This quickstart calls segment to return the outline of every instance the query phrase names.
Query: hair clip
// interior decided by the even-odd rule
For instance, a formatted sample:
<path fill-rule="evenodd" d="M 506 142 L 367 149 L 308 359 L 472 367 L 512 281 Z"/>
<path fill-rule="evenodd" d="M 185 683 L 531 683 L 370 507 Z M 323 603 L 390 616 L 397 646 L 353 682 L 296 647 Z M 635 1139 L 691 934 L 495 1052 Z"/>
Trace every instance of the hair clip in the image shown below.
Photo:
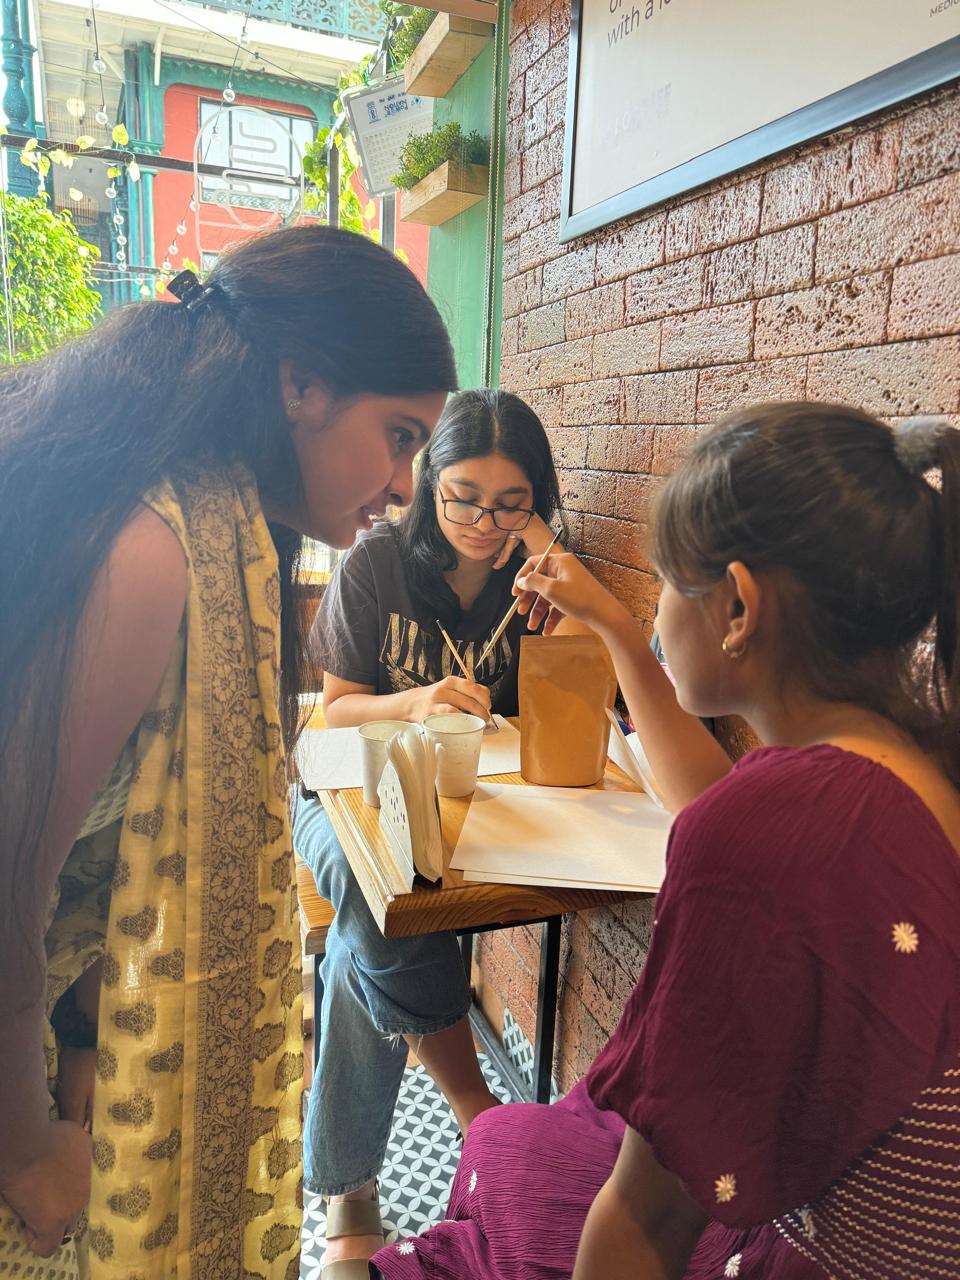
<path fill-rule="evenodd" d="M 167 287 L 169 292 L 190 311 L 202 304 L 218 291 L 217 285 L 203 285 L 193 271 L 189 269 L 185 269 L 176 275 L 169 283 Z"/>

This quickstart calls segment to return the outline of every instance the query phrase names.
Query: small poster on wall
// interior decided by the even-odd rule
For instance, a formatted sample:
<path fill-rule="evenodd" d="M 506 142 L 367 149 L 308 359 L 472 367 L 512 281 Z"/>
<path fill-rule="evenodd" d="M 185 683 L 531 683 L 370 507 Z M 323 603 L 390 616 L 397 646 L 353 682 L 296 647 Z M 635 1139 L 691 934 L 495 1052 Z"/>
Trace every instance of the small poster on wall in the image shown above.
<path fill-rule="evenodd" d="M 561 239 L 568 240 L 873 112 L 960 75 L 960 0 L 676 0 L 573 0 L 565 145 Z"/>
<path fill-rule="evenodd" d="M 380 196 L 394 193 L 391 177 L 398 172 L 400 152 L 411 133 L 430 133 L 433 120 L 433 99 L 406 93 L 402 76 L 379 84 L 344 93 L 343 98 L 359 153 L 364 183 L 368 196 Z"/>

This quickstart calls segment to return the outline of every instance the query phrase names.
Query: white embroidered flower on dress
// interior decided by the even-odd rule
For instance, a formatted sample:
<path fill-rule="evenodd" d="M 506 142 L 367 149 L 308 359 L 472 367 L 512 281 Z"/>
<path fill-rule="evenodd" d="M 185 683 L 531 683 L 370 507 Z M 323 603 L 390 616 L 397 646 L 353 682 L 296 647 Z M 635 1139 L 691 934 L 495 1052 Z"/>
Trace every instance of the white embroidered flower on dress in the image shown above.
<path fill-rule="evenodd" d="M 808 1208 L 804 1208 L 799 1211 L 799 1216 L 804 1234 L 809 1241 L 813 1241 L 816 1236 L 816 1226 L 813 1217 L 812 1211 Z"/>
<path fill-rule="evenodd" d="M 729 1279 L 740 1276 L 740 1267 L 742 1258 L 742 1254 L 739 1252 L 730 1257 L 725 1265 L 724 1276 Z"/>
<path fill-rule="evenodd" d="M 737 1193 L 735 1175 L 731 1173 L 725 1174 L 715 1180 L 715 1189 L 716 1201 L 721 1204 L 728 1203 L 734 1198 Z"/>
<path fill-rule="evenodd" d="M 477 1171 L 473 1169 L 469 1183 L 469 1192 L 472 1194 L 476 1187 L 478 1179 Z"/>
<path fill-rule="evenodd" d="M 908 922 L 899 922 L 892 925 L 892 941 L 897 952 L 907 954 L 915 953 L 918 949 L 919 941 L 917 931 L 914 925 Z"/>
<path fill-rule="evenodd" d="M 405 1240 L 397 1245 L 397 1252 L 404 1256 L 409 1256 L 415 1254 L 415 1246 L 411 1241 Z"/>

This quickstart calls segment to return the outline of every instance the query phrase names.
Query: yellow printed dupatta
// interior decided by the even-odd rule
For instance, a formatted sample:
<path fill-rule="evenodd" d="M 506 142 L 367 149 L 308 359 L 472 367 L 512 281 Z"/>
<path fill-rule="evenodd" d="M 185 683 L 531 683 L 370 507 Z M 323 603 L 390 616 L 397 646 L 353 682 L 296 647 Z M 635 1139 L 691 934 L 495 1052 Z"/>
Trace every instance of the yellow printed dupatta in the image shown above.
<path fill-rule="evenodd" d="M 294 1280 L 298 1276 L 301 1220 L 302 984 L 284 755 L 278 715 L 280 588 L 276 555 L 250 475 L 237 467 L 190 484 L 165 485 L 144 499 L 174 530 L 188 559 L 188 594 L 184 626 L 153 704 L 138 730 L 136 759 L 109 895 L 102 894 L 103 920 L 71 911 L 64 893 L 48 938 L 51 987 L 58 989 L 103 951 L 93 1132 L 94 1168 L 88 1227 L 79 1247 L 95 1280 L 242 1280 Z M 48 1261 L 10 1258 L 10 1274 L 76 1276 L 72 1244 Z"/>

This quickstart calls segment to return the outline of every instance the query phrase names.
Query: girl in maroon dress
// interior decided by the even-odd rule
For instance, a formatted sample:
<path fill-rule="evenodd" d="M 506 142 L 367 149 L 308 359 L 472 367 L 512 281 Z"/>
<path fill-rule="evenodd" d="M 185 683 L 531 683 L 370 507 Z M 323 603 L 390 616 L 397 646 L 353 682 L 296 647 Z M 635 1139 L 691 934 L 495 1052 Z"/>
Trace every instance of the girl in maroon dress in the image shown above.
<path fill-rule="evenodd" d="M 533 623 L 571 613 L 604 638 L 653 767 L 678 810 L 647 963 L 613 1037 L 580 1086 L 554 1107 L 514 1106 L 487 1111 L 469 1130 L 445 1223 L 376 1254 L 373 1275 L 451 1280 L 721 1280 L 950 1280 L 960 1275 L 960 727 L 957 584 L 960 565 L 960 437 L 945 421 L 922 419 L 889 428 L 853 408 L 801 403 L 763 406 L 733 414 L 704 436 L 661 494 L 653 555 L 664 580 L 658 621 L 680 708 L 691 716 L 742 714 L 766 744 L 724 775 L 649 663 L 639 627 L 571 555 L 557 556 L 537 575 L 529 561 L 517 582 Z"/>

